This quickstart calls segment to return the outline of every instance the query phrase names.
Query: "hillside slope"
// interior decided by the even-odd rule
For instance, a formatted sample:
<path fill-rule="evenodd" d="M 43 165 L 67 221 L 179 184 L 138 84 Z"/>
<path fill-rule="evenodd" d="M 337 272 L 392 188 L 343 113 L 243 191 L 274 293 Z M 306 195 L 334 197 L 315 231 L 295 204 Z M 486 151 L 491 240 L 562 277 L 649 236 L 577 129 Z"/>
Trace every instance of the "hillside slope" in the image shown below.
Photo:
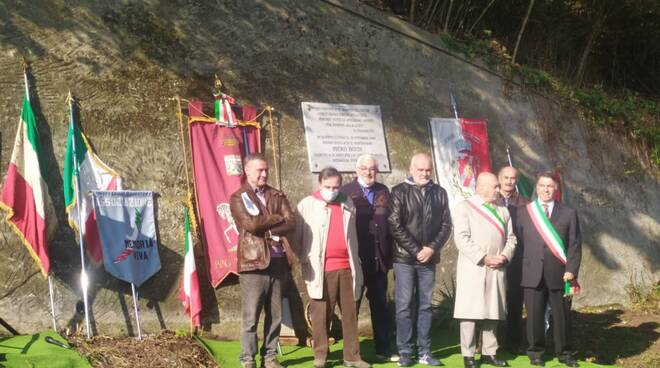
<path fill-rule="evenodd" d="M 33 78 L 33 100 L 48 161 L 49 184 L 61 222 L 65 224 L 61 176 L 67 126 L 66 94 L 69 89 L 81 100 L 81 122 L 99 156 L 125 178 L 125 187 L 158 192 L 158 221 L 162 270 L 140 289 L 142 320 L 146 332 L 164 328 L 186 328 L 187 322 L 177 297 L 183 253 L 183 202 L 187 190 L 173 96 L 209 98 L 214 73 L 222 77 L 232 95 L 244 103 L 276 106 L 280 140 L 282 187 L 294 204 L 313 189 L 316 177 L 308 172 L 300 101 L 376 104 L 381 106 L 393 172 L 380 177 L 389 186 L 404 180 L 411 151 L 429 149 L 427 118 L 451 116 L 448 93 L 455 93 L 462 116 L 488 119 L 493 163 L 496 168 L 506 163 L 505 146 L 510 145 L 516 163 L 528 177 L 542 167 L 560 165 L 565 180 L 567 201 L 579 209 L 584 242 L 580 305 L 626 301 L 623 286 L 632 278 L 648 283 L 660 278 L 660 193 L 658 181 L 639 167 L 631 143 L 620 137 L 590 128 L 574 112 L 530 91 L 505 83 L 482 66 L 468 64 L 444 52 L 444 46 L 436 37 L 352 1 L 238 0 L 210 2 L 186 0 L 103 2 L 79 0 L 0 2 L 0 174 L 4 175 L 11 152 L 22 96 L 22 57 L 30 61 Z M 47 286 L 16 235 L 0 224 L 0 275 L 0 314 L 21 331 L 37 331 L 50 325 Z M 76 328 L 82 317 L 75 307 L 81 298 L 76 279 L 81 266 L 72 230 L 63 225 L 52 247 L 57 313 L 60 326 Z M 98 333 L 135 332 L 129 287 L 99 270 L 93 271 L 92 311 Z M 205 321 L 218 333 L 233 335 L 237 320 L 238 286 L 230 285 L 205 294 Z M 450 242 L 438 270 L 441 279 L 452 275 L 456 254 Z M 272 142 L 266 140 L 269 155 Z"/>

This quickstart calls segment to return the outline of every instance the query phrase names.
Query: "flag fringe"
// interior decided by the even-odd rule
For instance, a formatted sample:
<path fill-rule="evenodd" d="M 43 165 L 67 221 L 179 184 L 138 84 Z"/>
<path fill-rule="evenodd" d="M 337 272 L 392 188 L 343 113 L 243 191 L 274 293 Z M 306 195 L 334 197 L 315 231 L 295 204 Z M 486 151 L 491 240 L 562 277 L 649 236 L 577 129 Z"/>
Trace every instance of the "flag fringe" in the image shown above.
<path fill-rule="evenodd" d="M 29 253 L 34 260 L 37 264 L 44 278 L 47 278 L 48 276 L 38 255 L 36 254 L 32 245 L 25 237 L 21 230 L 10 220 L 14 215 L 14 210 L 4 202 L 0 201 L 0 209 L 4 210 L 7 213 L 4 219 L 6 223 L 18 236 L 23 244 L 27 249 Z"/>

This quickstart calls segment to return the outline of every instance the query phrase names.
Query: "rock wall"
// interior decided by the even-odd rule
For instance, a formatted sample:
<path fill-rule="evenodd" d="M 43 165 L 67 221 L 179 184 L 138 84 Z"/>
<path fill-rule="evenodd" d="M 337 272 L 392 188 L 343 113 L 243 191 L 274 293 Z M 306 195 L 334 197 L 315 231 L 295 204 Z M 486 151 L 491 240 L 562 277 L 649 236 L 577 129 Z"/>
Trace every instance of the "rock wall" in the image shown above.
<path fill-rule="evenodd" d="M 77 280 L 80 270 L 79 252 L 72 232 L 65 224 L 61 175 L 67 127 L 66 95 L 69 89 L 80 99 L 82 125 L 101 158 L 125 178 L 125 188 L 153 190 L 158 194 L 158 221 L 162 270 L 139 290 L 143 331 L 184 328 L 189 325 L 177 299 L 183 250 L 183 203 L 186 193 L 184 162 L 173 96 L 209 99 L 214 73 L 221 76 L 231 94 L 242 103 L 276 106 L 276 133 L 283 189 L 295 204 L 315 187 L 315 176 L 308 171 L 300 101 L 311 101 L 381 105 L 393 172 L 380 176 L 390 186 L 404 180 L 412 151 L 429 150 L 428 117 L 451 115 L 448 93 L 455 93 L 462 116 L 488 119 L 494 167 L 506 164 L 505 146 L 510 145 L 516 163 L 528 177 L 542 167 L 561 166 L 569 202 L 579 209 L 583 234 L 582 295 L 576 300 L 579 305 L 626 302 L 623 285 L 634 279 L 647 283 L 659 279 L 660 194 L 657 178 L 645 171 L 636 159 L 634 145 L 625 138 L 589 127 L 571 108 L 504 81 L 480 64 L 470 64 L 452 55 L 437 37 L 352 1 L 239 0 L 217 1 L 178 0 L 102 2 L 92 1 L 39 0 L 28 2 L 0 2 L 0 173 L 4 176 L 10 156 L 22 99 L 22 57 L 31 63 L 32 101 L 38 119 L 43 147 L 48 157 L 47 177 L 61 226 L 51 247 L 56 307 L 59 328 L 81 328 L 81 298 Z M 50 328 L 47 284 L 15 234 L 3 223 L 0 228 L 0 315 L 24 333 Z M 129 286 L 109 276 L 100 268 L 91 270 L 93 329 L 99 333 L 135 333 Z M 205 324 L 214 333 L 236 337 L 238 288 L 233 279 L 215 291 L 204 282 Z M 445 280 L 453 274 L 456 252 L 451 243 L 444 249 L 437 280 Z M 270 156 L 273 143 L 266 134 L 266 148 Z"/>

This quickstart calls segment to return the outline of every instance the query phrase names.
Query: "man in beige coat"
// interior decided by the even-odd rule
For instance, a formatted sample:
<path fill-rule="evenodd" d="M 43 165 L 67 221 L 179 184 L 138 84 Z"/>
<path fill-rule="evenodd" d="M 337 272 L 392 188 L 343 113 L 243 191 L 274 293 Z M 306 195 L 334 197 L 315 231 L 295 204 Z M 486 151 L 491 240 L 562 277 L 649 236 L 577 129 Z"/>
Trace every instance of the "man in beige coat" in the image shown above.
<path fill-rule="evenodd" d="M 322 170 L 319 175 L 319 186 L 317 190 L 302 200 L 297 206 L 295 235 L 293 239 L 294 249 L 300 261 L 302 275 L 310 299 L 311 311 L 311 321 L 314 357 L 314 368 L 325 368 L 328 351 L 328 325 L 336 304 L 340 307 L 342 318 L 343 349 L 344 367 L 367 368 L 371 366 L 361 359 L 358 337 L 356 301 L 360 299 L 363 282 L 363 275 L 358 252 L 358 241 L 356 227 L 356 209 L 351 199 L 339 191 L 342 180 L 340 173 L 334 168 L 329 167 Z"/>
<path fill-rule="evenodd" d="M 497 177 L 491 173 L 481 173 L 477 179 L 475 196 L 457 204 L 452 214 L 454 226 L 454 240 L 459 252 L 457 267 L 457 284 L 454 317 L 460 320 L 461 351 L 464 358 L 465 367 L 478 367 L 474 357 L 477 338 L 476 331 L 477 323 L 481 323 L 482 350 L 481 363 L 504 367 L 507 363 L 495 357 L 498 345 L 495 333 L 498 321 L 506 318 L 506 282 L 505 267 L 513 255 L 516 242 L 508 209 L 496 204 L 499 187 Z"/>

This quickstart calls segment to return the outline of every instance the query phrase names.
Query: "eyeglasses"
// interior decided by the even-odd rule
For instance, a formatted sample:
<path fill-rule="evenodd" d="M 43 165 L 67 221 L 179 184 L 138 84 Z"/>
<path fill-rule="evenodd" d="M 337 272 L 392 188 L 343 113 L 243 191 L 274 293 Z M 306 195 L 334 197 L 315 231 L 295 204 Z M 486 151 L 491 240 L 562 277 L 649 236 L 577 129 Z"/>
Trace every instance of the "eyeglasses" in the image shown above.
<path fill-rule="evenodd" d="M 358 167 L 358 170 L 363 171 L 369 171 L 376 172 L 377 170 L 377 168 L 375 167 L 366 167 L 360 166 L 362 167 Z"/>

